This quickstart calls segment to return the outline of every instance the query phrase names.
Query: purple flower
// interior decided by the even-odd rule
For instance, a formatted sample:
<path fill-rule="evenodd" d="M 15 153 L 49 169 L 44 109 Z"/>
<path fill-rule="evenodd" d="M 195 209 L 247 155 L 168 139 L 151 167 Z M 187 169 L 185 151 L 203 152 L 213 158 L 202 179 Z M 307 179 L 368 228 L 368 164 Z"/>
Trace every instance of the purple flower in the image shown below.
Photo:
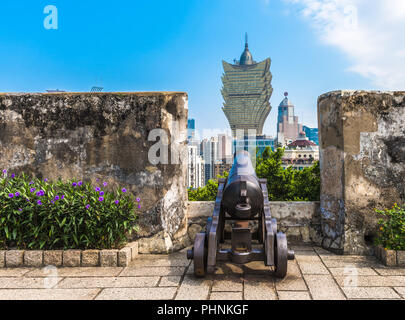
<path fill-rule="evenodd" d="M 137 200 L 135 201 L 140 202 L 140 198 L 139 197 L 135 199 Z"/>
<path fill-rule="evenodd" d="M 139 203 L 138 208 L 139 209 L 141 209 L 141 205 Z"/>
<path fill-rule="evenodd" d="M 60 198 L 57 194 L 54 199 L 57 200 L 61 199 Z"/>
<path fill-rule="evenodd" d="M 99 193 L 100 196 L 104 195 L 104 193 L 105 192 L 101 191 Z"/>
<path fill-rule="evenodd" d="M 98 197 L 100 198 L 97 200 L 102 201 L 105 199 L 103 197 Z"/>
<path fill-rule="evenodd" d="M 51 200 L 51 203 L 54 204 L 55 203 L 54 200 Z"/>
<path fill-rule="evenodd" d="M 122 192 L 124 192 L 124 194 L 127 190 L 128 189 L 122 188 Z"/>
<path fill-rule="evenodd" d="M 47 182 L 49 180 L 46 178 L 45 177 L 44 182 Z"/>
<path fill-rule="evenodd" d="M 61 195 L 61 199 L 64 199 L 64 195 Z"/>
<path fill-rule="evenodd" d="M 30 191 L 32 194 L 36 189 L 35 188 L 31 188 Z"/>
<path fill-rule="evenodd" d="M 78 184 L 80 187 L 82 185 L 82 181 L 79 181 Z"/>
<path fill-rule="evenodd" d="M 11 178 L 14 178 L 15 176 L 14 172 L 11 176 Z"/>
<path fill-rule="evenodd" d="M 103 186 L 107 186 L 107 182 L 103 182 Z"/>
<path fill-rule="evenodd" d="M 22 209 L 20 208 L 17 210 L 22 211 Z"/>
<path fill-rule="evenodd" d="M 37 202 L 38 205 L 42 205 L 42 203 L 39 199 Z"/>
<path fill-rule="evenodd" d="M 78 184 L 75 182 L 73 182 L 72 185 L 74 187 Z"/>
<path fill-rule="evenodd" d="M 16 197 L 20 196 L 20 194 L 21 193 L 17 192 L 15 194 Z"/>
<path fill-rule="evenodd" d="M 95 191 L 97 191 L 97 192 L 101 190 L 98 186 L 97 188 L 96 186 Z"/>
<path fill-rule="evenodd" d="M 119 204 L 119 200 L 115 200 L 115 203 L 118 204 Z"/>
<path fill-rule="evenodd" d="M 86 206 L 87 211 L 90 207 L 90 205 L 88 203 Z"/>
<path fill-rule="evenodd" d="M 42 190 L 39 191 L 35 194 L 38 196 L 42 196 L 46 193 Z"/>
<path fill-rule="evenodd" d="M 13 193 L 9 193 L 8 197 L 9 195 L 9 198 L 13 198 L 14 197 Z"/>
<path fill-rule="evenodd" d="M 32 180 L 29 184 L 30 185 L 34 183 Z"/>
<path fill-rule="evenodd" d="M 5 169 L 3 169 L 3 174 L 6 174 L 7 172 L 7 170 Z"/>
<path fill-rule="evenodd" d="M 29 202 L 31 201 L 27 198 L 26 201 Z"/>

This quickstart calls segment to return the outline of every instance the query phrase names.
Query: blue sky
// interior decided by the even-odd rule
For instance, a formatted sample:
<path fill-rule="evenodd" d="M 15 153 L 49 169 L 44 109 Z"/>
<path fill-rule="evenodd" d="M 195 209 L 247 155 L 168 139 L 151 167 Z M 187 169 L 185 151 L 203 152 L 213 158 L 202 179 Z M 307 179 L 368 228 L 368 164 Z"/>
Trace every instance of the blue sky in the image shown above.
<path fill-rule="evenodd" d="M 296 107 L 296 113 L 304 124 L 317 127 L 316 102 L 319 95 L 328 91 L 340 89 L 377 89 L 394 88 L 402 82 L 401 74 L 391 82 L 376 81 L 387 76 L 388 71 L 398 69 L 399 65 L 378 65 L 381 59 L 371 52 L 380 52 L 374 48 L 386 45 L 381 57 L 398 50 L 400 60 L 403 47 L 390 47 L 391 40 L 381 37 L 382 43 L 372 45 L 363 32 L 371 28 L 367 18 L 382 23 L 389 19 L 392 23 L 392 11 L 375 18 L 379 6 L 365 5 L 364 0 L 340 0 L 346 5 L 341 7 L 333 0 L 175 0 L 156 1 L 124 0 L 119 1 L 93 0 L 79 1 L 75 0 L 17 1 L 2 0 L 0 6 L 0 92 L 40 92 L 57 88 L 69 91 L 89 91 L 93 85 L 103 86 L 105 91 L 186 91 L 189 95 L 189 116 L 195 118 L 198 130 L 228 128 L 228 123 L 221 109 L 223 101 L 221 95 L 222 59 L 229 62 L 238 59 L 244 48 L 244 33 L 249 33 L 249 47 L 256 62 L 271 57 L 272 85 L 274 90 L 271 100 L 272 110 L 265 124 L 264 133 L 275 135 L 277 107 L 285 90 Z M 54 4 L 58 10 L 58 30 L 44 29 L 44 7 Z M 349 8 L 356 8 L 356 28 L 348 30 L 339 27 L 339 13 L 347 14 Z M 404 1 L 388 0 L 397 3 L 396 14 Z M 403 25 L 401 14 L 397 23 Z M 376 5 L 383 0 L 374 0 Z M 392 25 L 396 31 L 399 25 Z"/>

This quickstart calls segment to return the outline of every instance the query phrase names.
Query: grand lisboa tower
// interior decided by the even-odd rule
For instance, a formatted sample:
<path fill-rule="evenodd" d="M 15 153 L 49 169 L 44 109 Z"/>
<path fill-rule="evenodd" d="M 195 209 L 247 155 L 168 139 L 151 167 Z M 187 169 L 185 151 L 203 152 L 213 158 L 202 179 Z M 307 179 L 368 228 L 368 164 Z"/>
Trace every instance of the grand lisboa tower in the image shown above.
<path fill-rule="evenodd" d="M 238 62 L 236 59 L 233 64 L 222 61 L 224 72 L 222 78 L 223 86 L 221 91 L 224 101 L 223 110 L 229 122 L 234 138 L 236 135 L 236 131 L 240 129 L 244 130 L 244 134 L 247 134 L 247 130 L 252 129 L 256 129 L 256 134 L 261 135 L 264 123 L 271 109 L 269 101 L 273 90 L 271 84 L 272 76 L 270 72 L 270 68 L 271 60 L 268 58 L 260 62 L 254 61 L 248 47 L 247 33 L 246 35 L 245 48 Z"/>

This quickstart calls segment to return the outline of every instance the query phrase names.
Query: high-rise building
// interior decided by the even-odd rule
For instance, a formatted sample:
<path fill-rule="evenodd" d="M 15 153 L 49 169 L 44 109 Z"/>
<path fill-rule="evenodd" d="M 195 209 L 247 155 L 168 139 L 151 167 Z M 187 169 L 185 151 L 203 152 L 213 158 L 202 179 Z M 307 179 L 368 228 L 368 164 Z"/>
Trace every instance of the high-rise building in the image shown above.
<path fill-rule="evenodd" d="M 225 162 L 229 162 L 228 159 L 233 158 L 232 145 L 232 137 L 226 134 L 226 133 L 224 134 L 218 134 L 218 153 L 217 158 L 220 160 L 224 160 Z"/>
<path fill-rule="evenodd" d="M 288 92 L 284 93 L 285 98 L 281 102 L 278 108 L 277 131 L 277 144 L 283 146 L 287 145 L 296 140 L 299 136 L 300 132 L 302 132 L 302 124 L 298 123 L 298 117 L 294 115 L 294 106 L 288 98 Z"/>
<path fill-rule="evenodd" d="M 189 188 L 197 188 L 205 186 L 204 161 L 198 153 L 198 149 L 196 145 L 188 145 L 188 159 L 187 180 L 187 184 Z"/>
<path fill-rule="evenodd" d="M 201 150 L 204 162 L 205 170 L 205 182 L 203 183 L 207 184 L 209 179 L 214 179 L 216 178 L 214 170 L 215 168 L 215 163 L 217 159 L 218 161 L 218 140 L 216 137 L 212 137 L 209 139 L 203 139 L 201 142 Z"/>
<path fill-rule="evenodd" d="M 266 119 L 271 109 L 269 101 L 273 90 L 271 83 L 272 76 L 270 72 L 270 67 L 271 61 L 269 57 L 261 62 L 254 61 L 248 47 L 247 35 L 246 34 L 245 48 L 239 60 L 232 64 L 222 61 L 224 72 L 222 79 L 223 84 L 222 93 L 224 101 L 223 110 L 229 122 L 232 134 L 235 138 L 237 129 L 244 130 L 244 134 L 247 134 L 247 130 L 251 129 L 256 130 L 256 134 L 262 134 L 263 126 Z"/>
<path fill-rule="evenodd" d="M 235 139 L 234 142 L 234 149 L 237 150 L 242 150 L 251 151 L 255 153 L 250 155 L 253 159 L 256 155 L 256 154 L 261 155 L 264 150 L 268 147 L 272 150 L 274 150 L 275 149 L 274 142 L 275 141 L 273 137 L 267 135 L 261 134 L 263 135 L 258 135 L 250 137 L 246 136 L 242 139 Z"/>
<path fill-rule="evenodd" d="M 318 145 L 319 145 L 319 132 L 318 128 L 310 128 L 304 125 L 303 128 L 303 130 L 310 141 L 312 141 Z"/>
<path fill-rule="evenodd" d="M 190 140 L 194 140 L 195 138 L 195 119 L 188 119 L 187 126 L 187 139 Z"/>

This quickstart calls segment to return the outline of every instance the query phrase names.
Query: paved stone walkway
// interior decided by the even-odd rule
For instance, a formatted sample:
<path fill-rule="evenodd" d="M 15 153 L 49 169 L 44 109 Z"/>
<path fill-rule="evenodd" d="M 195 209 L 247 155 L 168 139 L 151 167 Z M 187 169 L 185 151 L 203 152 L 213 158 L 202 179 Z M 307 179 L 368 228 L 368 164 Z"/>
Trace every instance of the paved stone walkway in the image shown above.
<path fill-rule="evenodd" d="M 374 257 L 354 256 L 338 256 L 317 247 L 307 246 L 292 246 L 296 253 L 296 259 L 289 262 L 288 276 L 284 279 L 276 279 L 268 267 L 261 262 L 252 262 L 242 267 L 228 263 L 220 264 L 216 274 L 202 279 L 195 278 L 193 274 L 193 265 L 186 258 L 185 250 L 169 255 L 141 255 L 129 267 L 119 268 L 28 268 L 0 269 L 0 299 L 175 299 L 180 300 L 203 299 L 223 299 L 238 300 L 263 299 L 267 300 L 344 299 L 405 299 L 405 269 L 384 267 Z"/>

